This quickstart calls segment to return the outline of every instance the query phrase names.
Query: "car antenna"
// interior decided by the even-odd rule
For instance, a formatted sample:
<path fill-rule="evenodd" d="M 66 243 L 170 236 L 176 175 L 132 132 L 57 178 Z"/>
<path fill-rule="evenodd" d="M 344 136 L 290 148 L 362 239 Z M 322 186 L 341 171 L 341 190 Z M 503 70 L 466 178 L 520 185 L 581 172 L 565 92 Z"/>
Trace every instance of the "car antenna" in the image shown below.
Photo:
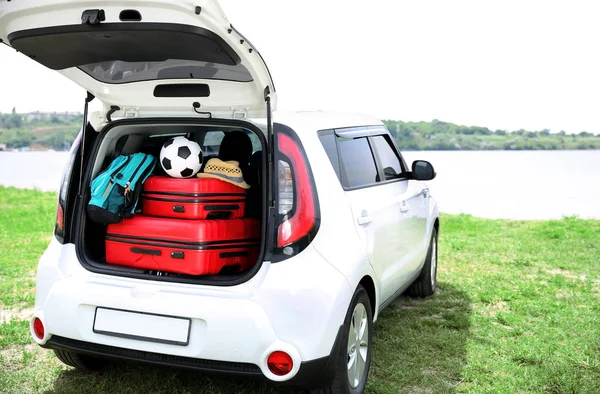
<path fill-rule="evenodd" d="M 78 197 L 81 198 L 82 194 L 83 173 L 84 163 L 85 146 L 86 136 L 86 132 L 88 120 L 88 105 L 95 97 L 94 95 L 87 91 L 87 95 L 85 100 L 84 109 L 82 130 L 82 134 L 80 150 L 80 169 L 79 178 Z"/>

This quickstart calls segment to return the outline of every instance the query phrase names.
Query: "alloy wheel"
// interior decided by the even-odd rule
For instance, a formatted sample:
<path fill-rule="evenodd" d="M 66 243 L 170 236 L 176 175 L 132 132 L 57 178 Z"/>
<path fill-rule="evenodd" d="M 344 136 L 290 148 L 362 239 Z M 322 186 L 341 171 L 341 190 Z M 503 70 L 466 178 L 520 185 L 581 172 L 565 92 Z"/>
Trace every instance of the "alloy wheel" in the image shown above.
<path fill-rule="evenodd" d="M 369 338 L 370 333 L 368 327 L 367 312 L 363 303 L 358 303 L 354 309 L 350 325 L 347 350 L 348 360 L 347 367 L 349 384 L 353 389 L 359 386 L 363 378 L 367 362 Z"/>
<path fill-rule="evenodd" d="M 430 262 L 431 270 L 431 285 L 434 290 L 436 283 L 437 261 L 437 243 L 434 238 L 432 243 L 431 256 L 431 264 Z"/>

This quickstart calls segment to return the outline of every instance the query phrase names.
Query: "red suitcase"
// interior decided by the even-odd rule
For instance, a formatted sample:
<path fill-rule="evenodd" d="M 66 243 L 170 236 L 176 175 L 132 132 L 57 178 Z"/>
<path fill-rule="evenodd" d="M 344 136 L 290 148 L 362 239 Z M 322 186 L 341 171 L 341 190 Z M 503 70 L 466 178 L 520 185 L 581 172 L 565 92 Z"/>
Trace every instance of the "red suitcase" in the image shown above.
<path fill-rule="evenodd" d="M 142 211 L 145 215 L 189 219 L 229 219 L 240 218 L 244 216 L 246 199 L 246 193 L 245 189 L 218 179 L 204 178 L 178 179 L 164 176 L 154 176 L 147 179 L 144 185 L 142 197 Z"/>
<path fill-rule="evenodd" d="M 130 219 L 125 219 L 121 223 L 109 225 L 106 236 L 106 262 L 110 264 L 190 275 L 201 275 L 239 272 L 252 267 L 257 262 L 260 246 L 260 227 L 258 221 L 250 218 L 226 220 L 186 220 L 150 217 L 142 215 L 137 215 Z"/>

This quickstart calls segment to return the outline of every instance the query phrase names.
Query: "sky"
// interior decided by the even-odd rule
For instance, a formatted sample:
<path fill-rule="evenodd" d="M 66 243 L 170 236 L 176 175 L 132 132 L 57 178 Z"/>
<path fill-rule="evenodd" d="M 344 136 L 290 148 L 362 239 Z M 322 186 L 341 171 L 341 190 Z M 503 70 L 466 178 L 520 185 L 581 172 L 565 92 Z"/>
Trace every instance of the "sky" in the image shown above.
<path fill-rule="evenodd" d="M 441 0 L 437 1 L 373 0 L 368 1 L 340 0 L 311 0 L 295 1 L 269 0 L 220 0 L 221 4 L 231 22 L 260 51 L 272 74 L 279 98 L 279 108 L 289 110 L 330 110 L 368 113 L 383 119 L 416 121 L 437 119 L 469 126 L 474 125 L 507 130 L 521 129 L 600 133 L 600 52 L 597 45 L 600 38 L 599 1 L 521 1 Z M 82 111 L 84 94 L 81 89 L 60 75 L 41 66 L 0 44 L 0 112 L 8 112 L 15 106 L 19 112 L 36 111 Z"/>

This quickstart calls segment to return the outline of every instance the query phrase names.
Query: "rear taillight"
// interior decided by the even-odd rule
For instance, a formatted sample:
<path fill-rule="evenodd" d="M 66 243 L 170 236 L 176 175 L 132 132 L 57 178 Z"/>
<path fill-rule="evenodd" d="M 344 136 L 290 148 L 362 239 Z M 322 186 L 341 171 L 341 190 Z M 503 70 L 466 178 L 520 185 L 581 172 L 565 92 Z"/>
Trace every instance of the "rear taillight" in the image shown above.
<path fill-rule="evenodd" d="M 56 220 L 55 227 L 55 236 L 60 243 L 64 243 L 66 231 L 65 230 L 65 213 L 67 209 L 67 199 L 68 199 L 70 183 L 77 156 L 79 151 L 79 147 L 82 136 L 81 131 L 72 144 L 67 162 L 63 172 L 58 199 Z"/>
<path fill-rule="evenodd" d="M 60 201 L 57 205 L 56 221 L 55 226 L 55 234 L 57 238 L 61 241 L 65 240 L 64 239 L 64 209 Z"/>
<path fill-rule="evenodd" d="M 278 150 L 277 154 L 278 176 L 277 190 L 278 204 L 278 221 L 276 249 L 274 255 L 274 262 L 297 254 L 307 246 L 314 237 L 318 229 L 319 221 L 318 200 L 313 178 L 306 156 L 294 132 L 289 128 L 279 125 L 277 129 L 277 144 Z"/>
<path fill-rule="evenodd" d="M 36 337 L 40 340 L 44 339 L 45 333 L 45 329 L 43 324 L 41 320 L 37 317 L 36 317 L 33 322 L 33 331 Z"/>

